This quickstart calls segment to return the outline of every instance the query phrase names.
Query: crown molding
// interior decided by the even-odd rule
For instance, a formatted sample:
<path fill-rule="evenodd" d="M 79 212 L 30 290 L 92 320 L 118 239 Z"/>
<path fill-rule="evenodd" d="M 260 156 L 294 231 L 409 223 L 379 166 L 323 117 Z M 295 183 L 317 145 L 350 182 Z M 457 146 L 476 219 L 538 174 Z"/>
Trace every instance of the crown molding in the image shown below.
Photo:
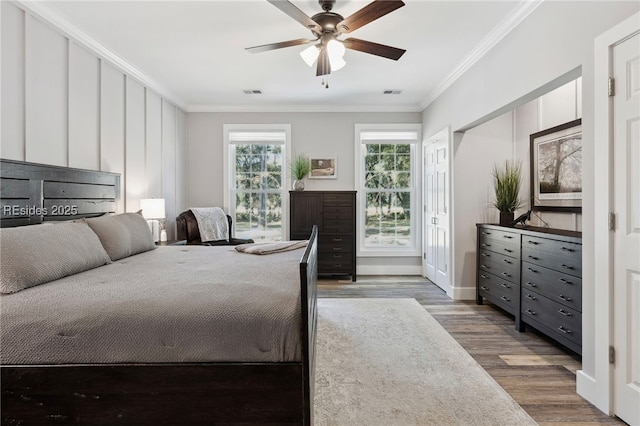
<path fill-rule="evenodd" d="M 55 28 L 70 40 L 88 49 L 102 59 L 106 60 L 121 70 L 128 76 L 138 81 L 181 109 L 187 111 L 186 103 L 178 96 L 166 87 L 154 80 L 139 69 L 116 54 L 68 21 L 64 16 L 49 6 L 41 2 L 25 0 L 15 0 L 16 4 L 31 15 L 44 21 Z"/>
<path fill-rule="evenodd" d="M 408 112 L 412 113 L 416 112 L 421 113 L 423 109 L 420 105 L 395 105 L 391 106 L 387 105 L 274 105 L 270 106 L 240 105 L 228 105 L 224 106 L 218 105 L 191 105 L 187 108 L 187 112 L 218 112 L 222 113 L 227 112 L 292 112 L 338 112 L 342 113 L 347 112 Z"/>
<path fill-rule="evenodd" d="M 483 38 L 480 42 L 444 80 L 427 96 L 420 106 L 422 110 L 426 109 L 434 100 L 442 94 L 457 80 L 514 29 L 535 10 L 542 4 L 544 0 L 523 0 L 497 25 Z"/>

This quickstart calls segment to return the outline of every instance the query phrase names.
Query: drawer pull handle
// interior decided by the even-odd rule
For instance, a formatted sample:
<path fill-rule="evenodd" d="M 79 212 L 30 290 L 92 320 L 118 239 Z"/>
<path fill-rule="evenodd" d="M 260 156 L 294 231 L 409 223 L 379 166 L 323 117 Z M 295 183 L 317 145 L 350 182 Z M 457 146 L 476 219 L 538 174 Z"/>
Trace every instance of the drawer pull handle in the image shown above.
<path fill-rule="evenodd" d="M 502 236 L 507 239 L 511 239 L 514 237 L 512 236 L 506 235 Z"/>
<path fill-rule="evenodd" d="M 534 301 L 538 299 L 536 297 L 531 295 L 532 294 L 527 294 L 526 297 L 531 300 L 535 300 Z"/>
<path fill-rule="evenodd" d="M 569 265 L 563 264 L 560 266 L 565 269 L 572 270 L 574 269 L 574 267 Z"/>
<path fill-rule="evenodd" d="M 529 286 L 534 288 L 538 286 L 534 283 L 530 283 L 532 282 L 527 281 L 525 284 Z"/>
<path fill-rule="evenodd" d="M 573 315 L 572 313 L 568 312 L 563 309 L 560 309 L 558 312 L 563 315 L 568 317 L 572 317 Z"/>
<path fill-rule="evenodd" d="M 507 253 L 511 253 L 513 250 L 505 248 L 504 247 L 504 251 L 509 252 Z"/>
<path fill-rule="evenodd" d="M 333 266 L 337 268 L 343 267 L 342 266 L 342 264 L 334 264 Z"/>
<path fill-rule="evenodd" d="M 531 310 L 532 309 L 526 309 L 525 312 L 531 315 L 535 316 L 536 314 L 536 312 Z"/>
<path fill-rule="evenodd" d="M 490 232 L 482 231 L 482 234 L 485 235 L 490 235 L 491 233 Z"/>
<path fill-rule="evenodd" d="M 505 283 L 501 283 L 501 285 L 502 287 L 507 289 L 511 288 L 511 286 Z"/>
<path fill-rule="evenodd" d="M 481 289 L 485 291 L 489 291 L 489 287 L 488 289 L 486 286 L 481 286 Z"/>
<path fill-rule="evenodd" d="M 563 251 L 574 252 L 574 249 L 566 247 L 562 246 L 564 247 L 561 247 L 562 252 Z"/>
<path fill-rule="evenodd" d="M 503 259 L 503 263 L 504 262 L 508 264 L 511 264 L 512 262 L 507 259 Z"/>
<path fill-rule="evenodd" d="M 341 242 L 342 240 L 342 238 L 333 238 L 333 241 L 336 242 Z"/>
<path fill-rule="evenodd" d="M 534 245 L 538 245 L 539 243 L 535 241 L 530 240 L 526 241 L 530 244 Z"/>
<path fill-rule="evenodd" d="M 504 272 L 503 272 L 500 274 L 507 277 L 511 277 L 511 274 Z"/>
<path fill-rule="evenodd" d="M 569 302 L 573 301 L 571 300 L 573 299 L 564 296 L 564 295 L 561 294 L 557 297 L 564 301 Z"/>
<path fill-rule="evenodd" d="M 487 265 L 483 264 L 481 264 L 480 267 L 484 269 L 489 269 L 489 267 Z"/>
<path fill-rule="evenodd" d="M 539 258 L 531 255 L 528 255 L 528 258 L 535 260 L 539 260 Z"/>
<path fill-rule="evenodd" d="M 481 274 L 480 277 L 484 279 L 490 278 L 489 277 L 483 274 Z"/>
<path fill-rule="evenodd" d="M 481 252 L 481 256 L 486 257 L 490 257 L 490 255 L 483 252 L 482 254 Z"/>
<path fill-rule="evenodd" d="M 342 255 L 333 255 L 333 258 L 336 259 L 341 259 L 342 257 Z"/>
<path fill-rule="evenodd" d="M 528 270 L 534 273 L 537 273 L 538 271 L 530 267 L 527 267 Z"/>
<path fill-rule="evenodd" d="M 482 243 L 481 246 L 484 247 L 488 247 L 492 246 L 490 244 Z"/>
<path fill-rule="evenodd" d="M 563 278 L 559 278 L 559 282 L 560 281 L 565 284 L 571 285 L 572 283 L 572 282 L 567 280 Z"/>
<path fill-rule="evenodd" d="M 501 299 L 505 301 L 509 302 L 511 299 L 505 296 L 502 296 Z"/>
<path fill-rule="evenodd" d="M 564 326 L 560 326 L 559 325 L 558 330 L 565 334 L 572 334 L 572 331 L 563 327 Z"/>

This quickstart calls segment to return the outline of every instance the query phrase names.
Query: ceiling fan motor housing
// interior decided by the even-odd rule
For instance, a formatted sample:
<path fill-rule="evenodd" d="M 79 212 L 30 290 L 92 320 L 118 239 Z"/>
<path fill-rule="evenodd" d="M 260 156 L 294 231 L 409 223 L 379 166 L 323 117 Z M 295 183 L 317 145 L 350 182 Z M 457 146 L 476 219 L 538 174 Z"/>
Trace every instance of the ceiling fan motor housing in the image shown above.
<path fill-rule="evenodd" d="M 312 20 L 322 27 L 324 33 L 328 32 L 332 33 L 336 31 L 337 25 L 345 19 L 341 15 L 331 12 L 321 12 L 311 17 Z"/>

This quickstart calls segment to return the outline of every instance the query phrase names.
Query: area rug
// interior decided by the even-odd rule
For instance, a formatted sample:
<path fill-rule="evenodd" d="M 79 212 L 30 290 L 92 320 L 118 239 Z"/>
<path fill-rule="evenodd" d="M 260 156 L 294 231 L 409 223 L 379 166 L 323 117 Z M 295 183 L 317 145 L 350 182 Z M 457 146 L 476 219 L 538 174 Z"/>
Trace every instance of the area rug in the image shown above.
<path fill-rule="evenodd" d="M 531 418 L 438 323 L 415 299 L 318 299 L 318 341 L 316 358 L 315 425 L 383 425 L 387 426 L 420 425 L 519 425 L 537 425 Z"/>

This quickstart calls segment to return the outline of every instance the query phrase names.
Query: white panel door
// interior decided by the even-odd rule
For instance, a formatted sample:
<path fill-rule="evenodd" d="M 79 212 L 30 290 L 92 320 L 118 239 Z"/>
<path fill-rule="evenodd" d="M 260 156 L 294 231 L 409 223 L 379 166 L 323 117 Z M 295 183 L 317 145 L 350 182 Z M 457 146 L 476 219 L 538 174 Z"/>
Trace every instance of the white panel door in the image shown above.
<path fill-rule="evenodd" d="M 423 271 L 425 276 L 445 291 L 450 292 L 449 275 L 449 247 L 450 243 L 449 220 L 449 141 L 447 130 L 436 135 L 428 140 L 423 144 L 424 166 L 424 196 L 425 202 L 424 215 L 424 227 L 425 231 L 424 240 Z"/>
<path fill-rule="evenodd" d="M 613 54 L 616 89 L 614 100 L 614 205 L 618 223 L 614 236 L 614 346 L 616 350 L 616 358 L 614 368 L 614 413 L 630 425 L 640 425 L 640 36 L 638 34 L 614 48 Z"/>

